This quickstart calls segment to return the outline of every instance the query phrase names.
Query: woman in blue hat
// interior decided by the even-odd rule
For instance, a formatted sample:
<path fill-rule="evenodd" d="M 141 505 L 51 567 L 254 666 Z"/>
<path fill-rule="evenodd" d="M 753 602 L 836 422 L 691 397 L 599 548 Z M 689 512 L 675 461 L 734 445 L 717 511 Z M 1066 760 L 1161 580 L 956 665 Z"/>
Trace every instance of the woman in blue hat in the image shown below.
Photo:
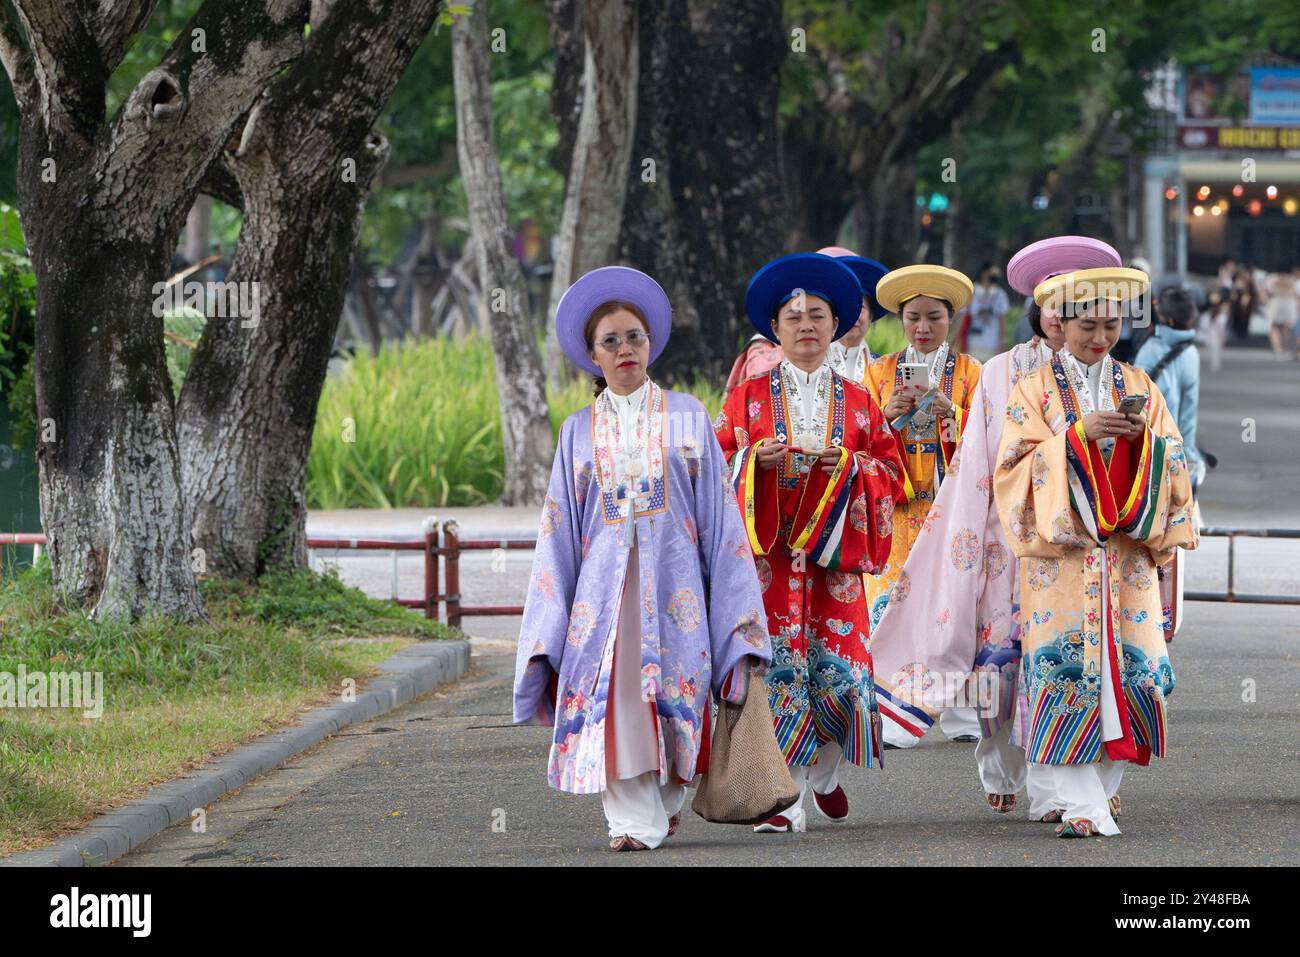
<path fill-rule="evenodd" d="M 671 309 L 665 292 L 651 277 L 627 267 L 607 267 L 587 273 L 570 287 L 556 309 L 557 337 L 570 361 L 596 378 L 596 400 L 563 422 L 542 516 L 519 640 L 514 697 L 514 721 L 550 724 L 554 729 L 547 776 L 553 788 L 572 793 L 601 793 L 613 851 L 655 849 L 678 825 L 687 783 L 707 769 L 708 717 L 712 692 L 743 701 L 751 668 L 771 658 L 757 575 L 721 452 L 703 406 L 691 395 L 664 390 L 647 377 L 647 368 L 664 349 L 671 329 Z"/>
<path fill-rule="evenodd" d="M 768 680 L 776 735 L 796 783 L 813 789 L 816 810 L 835 822 L 848 815 L 848 800 L 836 777 L 842 760 L 864 767 L 880 762 L 880 741 L 862 574 L 876 572 L 889 555 L 893 502 L 902 495 L 901 464 L 882 414 L 866 390 L 832 370 L 825 362 L 829 345 L 859 320 L 863 292 L 852 272 L 834 258 L 809 252 L 783 257 L 759 269 L 747 289 L 745 309 L 760 334 L 782 345 L 784 360 L 767 374 L 746 380 L 731 393 L 714 425 L 741 500 L 746 532 L 756 561 L 772 643 L 773 661 Z M 797 805 L 755 827 L 756 831 L 804 831 L 803 792 Z"/>

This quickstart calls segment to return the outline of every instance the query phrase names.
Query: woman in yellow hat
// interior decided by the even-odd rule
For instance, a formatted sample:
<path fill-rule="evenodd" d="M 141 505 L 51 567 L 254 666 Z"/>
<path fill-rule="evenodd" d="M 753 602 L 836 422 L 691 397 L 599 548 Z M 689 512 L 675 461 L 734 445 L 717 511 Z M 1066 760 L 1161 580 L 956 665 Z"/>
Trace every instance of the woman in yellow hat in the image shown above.
<path fill-rule="evenodd" d="M 960 272 L 938 265 L 920 264 L 889 271 L 877 284 L 876 298 L 883 310 L 899 315 L 909 345 L 902 351 L 882 357 L 868 367 L 864 384 L 885 413 L 905 469 L 905 499 L 896 504 L 893 523 L 894 535 L 888 562 L 880 575 L 865 578 L 872 630 L 879 623 L 890 601 L 905 601 L 911 584 L 902 567 L 921 529 L 945 475 L 951 468 L 970 400 L 979 379 L 980 363 L 970 355 L 958 353 L 947 341 L 953 316 L 969 303 L 974 288 L 970 279 Z M 882 708 L 890 706 L 889 694 L 877 682 Z"/>
<path fill-rule="evenodd" d="M 1158 388 L 1145 372 L 1110 357 L 1132 302 L 1148 290 L 1148 274 L 1131 268 L 1085 268 L 1047 279 L 1034 288 L 1035 303 L 1062 315 L 1065 347 L 1015 385 L 1008 401 L 992 485 L 994 498 L 1007 541 L 1019 561 L 1022 680 L 1028 698 L 1026 756 L 1031 768 L 1049 779 L 1060 821 L 1056 834 L 1068 838 L 1118 834 L 1119 786 L 1126 765 L 1166 754 L 1167 698 L 1175 683 L 1165 640 L 1157 567 L 1172 560 L 1178 547 L 1193 549 L 1199 543 L 1183 440 Z"/>

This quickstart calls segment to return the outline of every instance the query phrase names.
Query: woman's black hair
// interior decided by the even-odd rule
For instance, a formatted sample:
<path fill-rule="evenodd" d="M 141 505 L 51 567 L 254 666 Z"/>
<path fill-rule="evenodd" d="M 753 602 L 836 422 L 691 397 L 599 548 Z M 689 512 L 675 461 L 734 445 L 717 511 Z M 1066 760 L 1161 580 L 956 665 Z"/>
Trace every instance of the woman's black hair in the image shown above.
<path fill-rule="evenodd" d="M 1037 302 L 1031 301 L 1027 311 L 1027 316 L 1028 322 L 1035 336 L 1046 341 L 1047 338 L 1041 326 L 1041 315 L 1042 311 Z"/>

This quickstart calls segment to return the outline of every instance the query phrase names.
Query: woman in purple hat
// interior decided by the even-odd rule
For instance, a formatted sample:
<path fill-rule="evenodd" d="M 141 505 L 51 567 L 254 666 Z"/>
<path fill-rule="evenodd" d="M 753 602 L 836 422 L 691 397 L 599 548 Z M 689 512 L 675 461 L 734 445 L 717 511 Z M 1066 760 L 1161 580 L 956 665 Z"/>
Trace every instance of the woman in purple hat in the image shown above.
<path fill-rule="evenodd" d="M 604 267 L 584 275 L 564 294 L 555 314 L 559 341 L 573 364 L 596 377 L 596 400 L 564 421 L 540 524 L 537 549 L 521 627 L 514 692 L 514 720 L 554 726 L 548 772 L 551 786 L 570 793 L 601 793 L 612 851 L 652 850 L 677 829 L 688 782 L 707 769 L 710 695 L 743 701 L 751 668 L 769 662 L 771 654 L 758 577 L 726 466 L 705 409 L 695 397 L 663 389 L 647 377 L 647 367 L 662 353 L 671 329 L 671 309 L 664 291 L 651 277 L 627 267 Z"/>

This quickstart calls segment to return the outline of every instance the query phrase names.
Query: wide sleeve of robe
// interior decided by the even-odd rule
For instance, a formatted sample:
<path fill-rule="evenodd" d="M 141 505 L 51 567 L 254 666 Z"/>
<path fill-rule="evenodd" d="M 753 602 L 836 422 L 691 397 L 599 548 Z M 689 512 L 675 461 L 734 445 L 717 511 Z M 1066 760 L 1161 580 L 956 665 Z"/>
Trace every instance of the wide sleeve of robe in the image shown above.
<path fill-rule="evenodd" d="M 764 663 L 771 662 L 771 650 L 760 585 L 753 555 L 746 540 L 746 534 L 722 449 L 710 427 L 706 412 L 698 402 L 691 400 L 696 409 L 692 429 L 700 455 L 699 471 L 694 478 L 695 519 L 706 597 L 714 692 L 720 692 L 727 677 L 743 658 L 751 656 Z"/>
<path fill-rule="evenodd" d="M 1146 427 L 1140 436 L 1117 439 L 1109 463 L 1104 460 L 1097 442 L 1085 439 L 1081 420 L 1054 433 L 1046 418 L 1048 408 L 1060 416 L 1056 401 L 1045 397 L 1042 374 L 1025 377 L 1017 384 L 1008 403 L 994 481 L 998 511 L 1010 545 L 1018 557 L 1060 557 L 1069 549 L 1103 543 L 1118 531 L 1144 543 L 1157 565 L 1170 560 L 1175 546 L 1194 548 L 1199 537 L 1190 516 L 1191 488 L 1180 435 L 1157 388 L 1144 373 L 1134 372 L 1151 396 Z"/>
<path fill-rule="evenodd" d="M 579 424 L 586 422 L 591 410 L 585 409 L 569 417 L 562 427 L 540 521 L 538 540 L 520 631 L 513 696 L 513 722 L 553 725 L 555 720 L 551 685 L 559 670 L 578 580 L 582 551 L 582 507 L 579 503 L 573 466 L 574 434 Z"/>

